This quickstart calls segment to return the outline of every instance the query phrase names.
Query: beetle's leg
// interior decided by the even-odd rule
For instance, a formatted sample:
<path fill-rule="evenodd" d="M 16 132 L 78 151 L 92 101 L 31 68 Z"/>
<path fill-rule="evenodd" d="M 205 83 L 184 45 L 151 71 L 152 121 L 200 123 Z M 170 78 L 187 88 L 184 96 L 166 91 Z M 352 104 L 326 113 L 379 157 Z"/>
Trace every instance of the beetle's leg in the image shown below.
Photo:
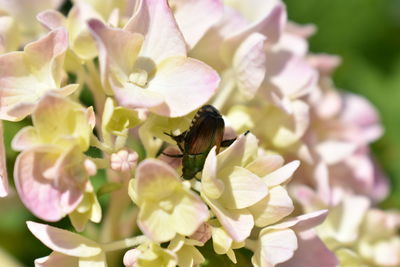
<path fill-rule="evenodd" d="M 183 154 L 184 150 L 183 148 L 182 148 L 180 143 L 177 143 L 177 145 L 179 149 Z"/>
<path fill-rule="evenodd" d="M 235 138 L 231 139 L 223 140 L 221 143 L 221 147 L 227 147 L 231 145 L 237 138 Z M 245 136 L 249 133 L 251 132 L 248 129 L 244 134 Z"/>
<path fill-rule="evenodd" d="M 179 143 L 183 141 L 184 141 L 184 137 L 186 133 L 186 131 L 184 132 L 179 135 L 173 135 L 171 131 L 171 133 L 164 132 L 162 132 L 166 135 L 170 137 L 175 141 Z"/>
<path fill-rule="evenodd" d="M 171 131 L 171 133 L 162 132 L 166 135 L 170 137 L 176 142 L 179 149 L 183 154 L 184 150 L 182 146 L 182 144 L 184 141 L 184 137 L 186 133 L 186 131 L 177 136 L 173 135 Z"/>
<path fill-rule="evenodd" d="M 231 139 L 223 140 L 221 143 L 221 147 L 227 147 L 231 145 L 237 138 L 235 138 Z"/>
<path fill-rule="evenodd" d="M 161 154 L 165 155 L 169 157 L 176 158 L 182 158 L 183 156 L 183 154 L 170 154 L 162 152 Z"/>

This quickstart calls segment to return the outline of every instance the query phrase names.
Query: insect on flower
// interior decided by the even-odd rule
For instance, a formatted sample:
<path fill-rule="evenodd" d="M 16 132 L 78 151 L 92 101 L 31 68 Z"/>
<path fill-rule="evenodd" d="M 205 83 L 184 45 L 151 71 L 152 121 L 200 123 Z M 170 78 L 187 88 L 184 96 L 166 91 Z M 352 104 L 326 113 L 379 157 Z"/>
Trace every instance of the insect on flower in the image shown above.
<path fill-rule="evenodd" d="M 173 155 L 162 153 L 171 157 L 182 157 L 183 171 L 182 177 L 188 180 L 192 179 L 196 174 L 202 170 L 207 156 L 212 147 L 216 145 L 216 153 L 218 154 L 221 146 L 226 147 L 233 143 L 236 139 L 223 140 L 224 130 L 225 126 L 223 118 L 217 109 L 210 105 L 205 105 L 199 109 L 192 121 L 189 129 L 185 131 L 181 134 L 176 136 L 172 134 L 164 133 L 169 136 L 174 140 L 175 140 L 182 154 L 178 155 Z"/>

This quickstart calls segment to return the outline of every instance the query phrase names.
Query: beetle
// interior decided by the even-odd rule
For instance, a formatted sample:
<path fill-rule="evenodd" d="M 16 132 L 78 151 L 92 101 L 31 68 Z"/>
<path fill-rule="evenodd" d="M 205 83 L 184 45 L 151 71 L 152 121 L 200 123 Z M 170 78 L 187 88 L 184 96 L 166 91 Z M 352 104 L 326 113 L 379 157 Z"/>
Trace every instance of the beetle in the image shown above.
<path fill-rule="evenodd" d="M 164 155 L 177 158 L 182 158 L 183 171 L 182 177 L 187 180 L 192 179 L 196 174 L 202 170 L 207 156 L 212 147 L 216 145 L 216 153 L 218 154 L 221 147 L 226 147 L 232 144 L 236 139 L 223 140 L 225 124 L 223 119 L 219 111 L 211 105 L 206 105 L 201 107 L 193 118 L 189 129 L 178 135 L 174 135 L 171 133 L 164 133 L 172 138 L 176 142 L 178 147 L 182 154 L 178 155 L 174 155 L 163 153 Z"/>

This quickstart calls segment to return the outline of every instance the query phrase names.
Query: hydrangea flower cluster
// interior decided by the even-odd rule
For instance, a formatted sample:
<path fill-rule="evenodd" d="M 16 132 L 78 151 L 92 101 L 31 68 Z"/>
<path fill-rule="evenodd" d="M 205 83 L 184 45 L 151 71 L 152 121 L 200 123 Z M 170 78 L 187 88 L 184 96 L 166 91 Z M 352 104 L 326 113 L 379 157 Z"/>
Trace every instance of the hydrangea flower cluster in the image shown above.
<path fill-rule="evenodd" d="M 15 122 L 31 117 L 32 125 L 21 128 L 12 141 L 12 148 L 20 152 L 14 166 L 13 177 L 19 197 L 32 214 L 44 221 L 57 222 L 68 215 L 75 232 L 28 220 L 27 226 L 34 236 L 53 251 L 50 255 L 35 260 L 35 266 L 119 266 L 123 263 L 126 267 L 199 266 L 216 254 L 239 266 L 400 266 L 400 213 L 376 209 L 376 205 L 388 193 L 388 183 L 370 155 L 368 145 L 383 134 L 377 113 L 365 98 L 337 90 L 329 76 L 341 60 L 336 56 L 310 54 L 306 39 L 316 31 L 312 25 L 298 25 L 288 20 L 285 5 L 279 0 L 108 0 L 104 1 L 74 0 L 65 15 L 58 10 L 63 1 L 0 1 L 0 119 Z M 187 131 L 196 112 L 207 103 L 219 109 L 225 121 L 224 139 L 237 138 L 230 146 L 220 149 L 221 141 L 201 140 L 216 145 L 200 154 L 205 160 L 200 172 L 191 180 L 182 179 L 182 167 L 190 168 L 187 161 L 167 155 L 179 153 L 176 142 L 170 137 Z M 0 196 L 5 198 L 10 190 L 7 176 L 2 124 L 0 124 Z M 89 90 L 93 99 L 87 107 L 79 96 Z M 97 174 L 101 170 L 106 173 L 107 181 L 102 181 Z M 109 200 L 100 205 L 99 197 L 109 194 Z M 99 149 L 101 156 L 92 156 L 93 149 Z"/>

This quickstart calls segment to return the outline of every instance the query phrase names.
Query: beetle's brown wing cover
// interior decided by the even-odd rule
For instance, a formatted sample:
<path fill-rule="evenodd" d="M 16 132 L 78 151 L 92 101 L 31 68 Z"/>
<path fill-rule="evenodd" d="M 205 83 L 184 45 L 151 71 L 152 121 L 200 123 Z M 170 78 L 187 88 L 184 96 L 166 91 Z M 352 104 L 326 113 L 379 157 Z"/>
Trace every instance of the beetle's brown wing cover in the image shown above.
<path fill-rule="evenodd" d="M 224 132 L 224 121 L 220 114 L 214 107 L 205 109 L 204 110 L 204 106 L 196 115 L 192 122 L 192 125 L 188 131 L 185 137 L 185 150 L 190 154 L 198 154 L 208 152 L 215 144 L 217 147 L 217 153 L 219 152 L 220 144 L 221 144 Z"/>

